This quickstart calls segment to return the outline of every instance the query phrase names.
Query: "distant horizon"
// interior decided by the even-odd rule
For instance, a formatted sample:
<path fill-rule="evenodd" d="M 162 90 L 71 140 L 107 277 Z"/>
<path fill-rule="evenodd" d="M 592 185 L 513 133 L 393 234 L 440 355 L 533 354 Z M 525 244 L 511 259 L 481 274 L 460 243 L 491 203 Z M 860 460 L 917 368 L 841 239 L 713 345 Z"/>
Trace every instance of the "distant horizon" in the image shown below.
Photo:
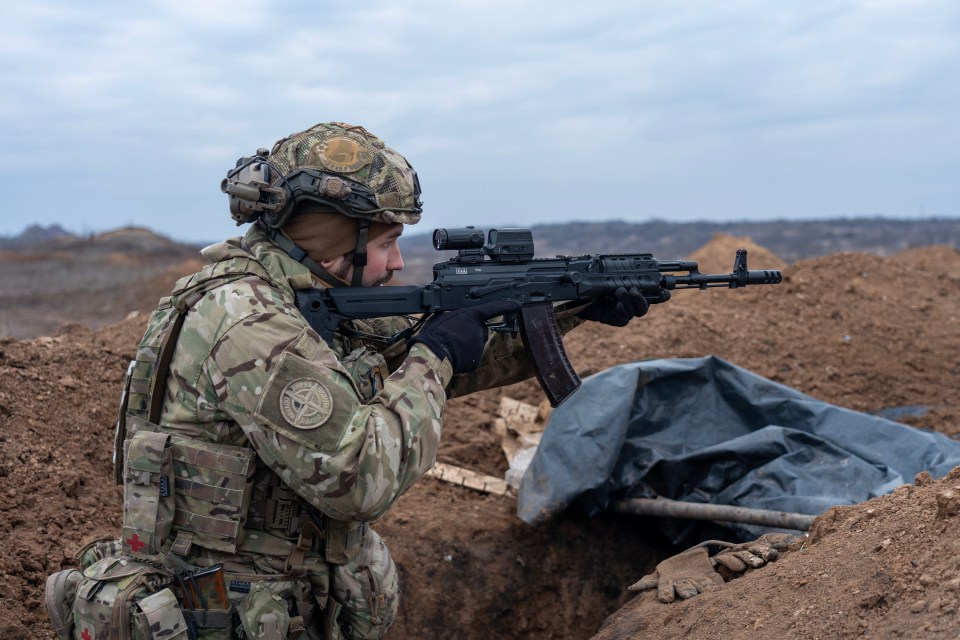
<path fill-rule="evenodd" d="M 889 222 L 918 223 L 960 220 L 960 215 L 932 214 L 921 217 L 910 217 L 879 214 L 869 215 L 849 215 L 827 216 L 820 218 L 798 218 L 784 217 L 759 219 L 751 218 L 727 219 L 693 219 L 675 220 L 659 217 L 653 217 L 642 220 L 630 220 L 623 218 L 569 220 L 553 222 L 537 222 L 527 225 L 509 224 L 524 228 L 553 227 L 580 224 L 598 226 L 618 223 L 632 225 L 663 224 L 678 225 L 724 225 L 775 224 L 779 223 L 806 224 L 840 223 L 854 221 L 883 220 Z M 59 229 L 74 237 L 93 237 L 126 229 L 142 229 L 164 238 L 183 244 L 199 246 L 244 234 L 249 226 L 236 227 L 236 233 L 221 238 L 187 239 L 168 234 L 144 224 L 128 224 L 96 230 L 75 231 L 70 229 L 66 224 L 58 222 L 47 224 L 34 222 L 26 224 L 19 232 L 10 234 L 0 234 L 0 239 L 9 241 L 18 239 L 32 229 L 48 230 Z M 407 227 L 404 236 L 409 237 L 431 234 L 436 227 L 425 225 L 422 220 L 419 224 Z M 485 230 L 492 228 L 508 228 L 506 224 L 472 225 Z"/>

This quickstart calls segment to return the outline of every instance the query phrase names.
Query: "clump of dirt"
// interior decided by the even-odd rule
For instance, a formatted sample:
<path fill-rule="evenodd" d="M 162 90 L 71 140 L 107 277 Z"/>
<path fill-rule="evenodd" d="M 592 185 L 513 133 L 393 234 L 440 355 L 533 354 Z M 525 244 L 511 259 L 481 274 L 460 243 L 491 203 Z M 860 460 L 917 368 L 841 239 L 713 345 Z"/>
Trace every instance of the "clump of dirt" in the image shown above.
<path fill-rule="evenodd" d="M 607 516 L 587 521 L 568 517 L 539 530 L 518 521 L 513 498 L 486 495 L 427 478 L 413 487 L 375 527 L 387 540 L 401 570 L 402 611 L 388 637 L 527 638 L 587 638 L 627 602 L 598 635 L 603 638 L 647 636 L 739 639 L 774 636 L 923 635 L 946 638 L 955 619 L 958 534 L 950 491 L 959 491 L 960 476 L 898 489 L 894 494 L 824 514 L 807 544 L 771 565 L 725 585 L 718 592 L 668 606 L 654 603 L 648 593 L 630 600 L 625 588 L 674 551 L 656 533 L 654 521 Z M 828 402 L 866 412 L 895 407 L 922 407 L 909 423 L 953 435 L 960 430 L 960 252 L 932 246 L 889 257 L 843 253 L 785 266 L 783 285 L 733 290 L 684 291 L 623 330 L 587 323 L 565 338 L 571 360 L 582 376 L 637 359 L 715 355 Z M 122 495 L 111 479 L 112 428 L 123 373 L 144 328 L 144 315 L 96 329 L 70 324 L 49 337 L 26 340 L 0 339 L 0 631 L 9 639 L 52 637 L 41 600 L 46 574 L 74 563 L 66 553 L 93 537 L 118 533 Z M 449 402 L 439 460 L 501 477 L 508 467 L 492 424 L 503 394 L 537 405 L 544 396 L 533 380 Z M 778 266 L 747 239 L 717 238 L 697 254 L 705 271 L 729 271 L 735 246 L 748 246 L 752 269 Z M 110 289 L 90 293 L 89 304 L 114 304 Z"/>

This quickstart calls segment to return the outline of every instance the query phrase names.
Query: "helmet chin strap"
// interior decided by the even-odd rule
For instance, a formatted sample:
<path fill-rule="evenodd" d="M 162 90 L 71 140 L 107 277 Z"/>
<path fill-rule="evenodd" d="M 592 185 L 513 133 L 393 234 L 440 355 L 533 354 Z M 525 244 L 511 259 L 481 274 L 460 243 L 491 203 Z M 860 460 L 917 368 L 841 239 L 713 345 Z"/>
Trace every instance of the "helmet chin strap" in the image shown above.
<path fill-rule="evenodd" d="M 367 243 L 370 224 L 369 219 L 357 218 L 358 228 L 357 245 L 356 245 L 352 262 L 354 267 L 353 276 L 351 284 L 352 287 L 358 287 L 362 286 L 362 282 L 364 269 L 367 263 Z"/>
<path fill-rule="evenodd" d="M 264 225 L 270 238 L 295 260 L 307 267 L 310 271 L 322 281 L 332 287 L 341 287 L 348 286 L 339 278 L 324 268 L 309 256 L 305 250 L 291 240 L 278 229 Z M 370 221 L 365 219 L 357 219 L 358 227 L 357 243 L 354 252 L 352 263 L 354 268 L 352 280 L 349 287 L 362 287 L 364 268 L 367 263 L 367 242 L 369 234 Z"/>
<path fill-rule="evenodd" d="M 309 271 L 326 284 L 331 287 L 343 287 L 348 286 L 346 283 L 320 265 L 310 257 L 305 250 L 291 240 L 278 229 L 264 225 L 270 238 L 285 252 L 293 259 L 307 267 Z"/>

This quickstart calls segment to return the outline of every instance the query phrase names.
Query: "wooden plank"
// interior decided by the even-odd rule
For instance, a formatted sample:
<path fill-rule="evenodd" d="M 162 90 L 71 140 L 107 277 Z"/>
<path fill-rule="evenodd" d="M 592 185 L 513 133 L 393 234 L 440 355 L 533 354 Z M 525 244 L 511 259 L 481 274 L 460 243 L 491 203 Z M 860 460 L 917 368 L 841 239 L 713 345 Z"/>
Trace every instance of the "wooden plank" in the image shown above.
<path fill-rule="evenodd" d="M 514 495 L 504 479 L 478 473 L 474 471 L 453 465 L 438 462 L 426 475 L 451 484 L 468 488 L 488 494 L 501 495 Z"/>

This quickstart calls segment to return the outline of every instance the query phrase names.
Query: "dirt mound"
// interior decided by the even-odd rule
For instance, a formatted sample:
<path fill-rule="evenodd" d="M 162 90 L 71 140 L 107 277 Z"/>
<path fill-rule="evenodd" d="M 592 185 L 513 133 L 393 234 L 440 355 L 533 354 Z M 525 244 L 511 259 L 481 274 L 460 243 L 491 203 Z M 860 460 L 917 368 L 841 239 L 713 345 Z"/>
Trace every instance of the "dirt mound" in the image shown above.
<path fill-rule="evenodd" d="M 40 254 L 0 253 L 0 266 L 5 274 L 0 284 L 0 336 L 27 338 L 54 334 L 63 324 L 76 323 L 91 327 L 102 327 L 118 322 L 134 311 L 145 313 L 152 311 L 161 297 L 170 293 L 172 283 L 181 276 L 194 272 L 206 262 L 197 257 L 174 254 L 147 255 L 118 250 L 93 254 L 81 254 L 48 252 Z"/>
<path fill-rule="evenodd" d="M 196 254 L 197 248 L 180 243 L 142 227 L 124 227 L 88 236 L 78 236 L 66 235 L 33 245 L 30 251 L 34 253 L 59 252 L 68 252 L 73 255 L 82 255 L 102 253 L 127 253 L 134 257 L 143 256 L 155 259 L 157 256 L 166 255 L 182 258 Z"/>
<path fill-rule="evenodd" d="M 748 261 L 748 269 L 783 270 L 788 265 L 767 249 L 756 244 L 749 238 L 734 237 L 727 234 L 717 234 L 709 243 L 690 255 L 689 259 L 697 261 L 701 272 L 706 273 L 729 273 L 733 266 L 733 257 L 739 249 L 747 249 Z"/>
<path fill-rule="evenodd" d="M 581 376 L 636 359 L 716 355 L 826 401 L 865 412 L 913 406 L 909 423 L 949 434 L 960 432 L 960 266 L 959 252 L 934 246 L 888 257 L 843 253 L 789 265 L 781 286 L 684 292 L 624 330 L 585 324 L 567 338 L 568 353 Z M 629 599 L 624 589 L 672 551 L 657 535 L 653 521 L 606 516 L 587 521 L 568 518 L 536 531 L 515 518 L 515 500 L 452 487 L 428 478 L 414 486 L 376 526 L 388 541 L 400 567 L 404 601 L 390 638 L 588 638 Z M 0 629 L 8 639 L 52 637 L 41 603 L 45 575 L 74 561 L 63 553 L 96 536 L 117 534 L 122 493 L 111 481 L 112 432 L 121 377 L 143 330 L 144 315 L 98 329 L 69 325 L 52 337 L 28 340 L 0 339 L 0 593 Z M 730 583 L 716 593 L 666 607 L 651 602 L 647 594 L 634 599 L 599 632 L 602 638 L 653 637 L 844 637 L 865 631 L 871 636 L 940 637 L 955 622 L 957 517 L 937 515 L 937 495 L 960 485 L 960 476 L 899 491 L 863 505 L 833 510 L 822 518 L 804 550 L 790 553 L 776 563 Z M 532 381 L 450 402 L 439 460 L 501 477 L 508 467 L 491 424 L 503 394 L 538 405 L 543 395 Z M 721 261 L 710 270 L 729 271 L 735 247 L 748 246 L 751 269 L 776 267 L 758 248 L 720 237 L 697 253 L 706 269 L 711 252 Z"/>
<path fill-rule="evenodd" d="M 196 271 L 204 263 L 196 248 L 179 243 L 142 228 L 129 227 L 91 236 L 66 235 L 19 246 L 14 250 L 0 252 L 0 268 L 5 276 L 0 280 L 0 337 L 31 338 L 54 333 L 61 326 L 72 322 L 91 327 L 102 327 L 118 322 L 134 311 L 150 312 L 160 298 L 170 292 L 172 282 L 181 276 Z"/>
<path fill-rule="evenodd" d="M 915 485 L 902 485 L 891 494 L 851 507 L 836 507 L 819 517 L 807 540 L 795 545 L 772 564 L 689 601 L 666 606 L 657 602 L 654 592 L 644 593 L 608 619 L 593 640 L 617 640 L 643 637 L 742 640 L 757 638 L 855 638 L 957 638 L 957 610 L 960 601 L 960 466 L 943 479 L 934 482 L 926 472 L 917 476 Z"/>

